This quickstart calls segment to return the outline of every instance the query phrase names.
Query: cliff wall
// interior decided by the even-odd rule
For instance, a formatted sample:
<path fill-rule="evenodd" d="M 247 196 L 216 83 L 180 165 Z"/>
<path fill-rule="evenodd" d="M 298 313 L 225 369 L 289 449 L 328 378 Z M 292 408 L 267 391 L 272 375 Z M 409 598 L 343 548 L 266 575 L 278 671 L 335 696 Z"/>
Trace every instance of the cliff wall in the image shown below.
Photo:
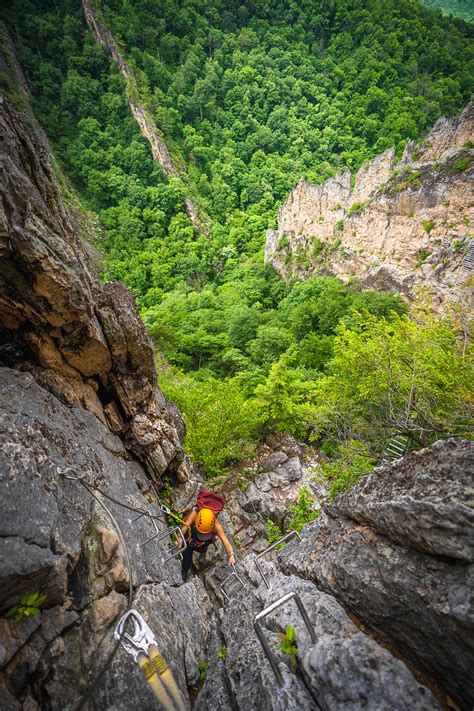
<path fill-rule="evenodd" d="M 472 242 L 469 237 L 474 217 L 473 155 L 474 107 L 472 101 L 456 120 L 441 118 L 419 147 L 409 142 L 401 161 L 395 163 L 393 150 L 389 150 L 361 167 L 354 177 L 347 171 L 319 185 L 310 185 L 302 179 L 280 210 L 277 230 L 267 230 L 265 257 L 284 278 L 294 277 L 303 278 L 316 274 L 330 274 L 346 280 L 355 278 L 367 286 L 397 291 L 412 299 L 421 287 L 431 294 L 434 307 L 438 308 L 449 299 L 464 299 L 470 290 L 474 257 Z"/>

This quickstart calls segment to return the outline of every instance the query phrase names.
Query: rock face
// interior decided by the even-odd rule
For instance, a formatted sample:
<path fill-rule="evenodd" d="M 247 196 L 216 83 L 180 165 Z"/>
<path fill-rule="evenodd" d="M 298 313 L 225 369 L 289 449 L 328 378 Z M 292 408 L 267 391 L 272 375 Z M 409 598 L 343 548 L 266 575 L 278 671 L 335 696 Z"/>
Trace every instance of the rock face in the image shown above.
<path fill-rule="evenodd" d="M 351 174 L 346 172 L 319 185 L 309 185 L 302 179 L 280 210 L 277 230 L 267 230 L 265 257 L 285 279 L 293 275 L 303 279 L 315 274 L 330 274 L 346 280 L 354 276 L 366 286 L 398 291 L 411 299 L 420 287 L 426 287 L 432 296 L 434 307 L 439 308 L 448 299 L 469 297 L 468 291 L 473 259 L 469 236 L 474 216 L 473 160 L 474 106 L 472 101 L 457 120 L 441 118 L 420 146 L 409 143 L 400 162 L 395 164 L 393 149 L 362 165 L 356 175 L 354 186 L 351 190 Z"/>
<path fill-rule="evenodd" d="M 264 570 L 270 586 L 265 586 L 252 559 L 248 558 L 238 570 L 246 588 L 235 591 L 234 602 L 225 606 L 221 625 L 229 685 L 239 709 L 321 709 L 325 711 L 367 708 L 376 711 L 382 708 L 399 709 L 424 709 L 431 711 L 440 707 L 429 690 L 417 682 L 405 665 L 357 628 L 337 601 L 332 596 L 320 591 L 313 583 L 292 575 L 287 576 L 279 573 L 271 562 L 264 562 Z M 261 610 L 288 593 L 299 593 L 316 633 L 316 641 L 312 642 L 293 600 L 262 619 L 261 626 L 284 681 L 284 687 L 280 687 L 253 629 L 254 618 Z M 276 633 L 284 633 L 289 623 L 296 628 L 298 674 L 296 675 L 289 655 L 282 652 L 279 647 L 280 640 Z M 213 674 L 205 684 L 198 700 L 198 707 L 206 709 L 228 709 L 233 708 L 226 702 L 216 706 L 216 679 Z M 206 583 L 218 588 L 213 578 Z"/>
<path fill-rule="evenodd" d="M 427 669 L 448 691 L 463 710 L 472 708 L 474 693 L 470 671 L 474 661 L 474 620 L 470 603 L 472 588 L 472 534 L 473 443 L 449 441 L 408 456 L 396 464 L 380 469 L 362 480 L 353 490 L 337 498 L 333 506 L 327 508 L 328 516 L 304 528 L 304 542 L 299 546 L 291 542 L 279 554 L 283 571 L 306 577 L 323 590 L 333 595 L 360 618 L 371 630 L 386 638 Z"/>
<path fill-rule="evenodd" d="M 51 167 L 47 145 L 25 127 L 22 118 L 5 98 L 0 106 L 0 164 L 1 168 L 0 187 L 2 202 L 0 206 L 0 364 L 31 370 L 61 400 L 72 406 L 82 406 L 92 412 L 114 432 L 122 436 L 130 452 L 147 465 L 157 482 L 165 470 L 178 470 L 184 457 L 180 440 L 184 430 L 182 422 L 169 407 L 157 387 L 152 345 L 130 294 L 119 282 L 101 286 L 91 267 L 87 249 L 72 229 Z"/>

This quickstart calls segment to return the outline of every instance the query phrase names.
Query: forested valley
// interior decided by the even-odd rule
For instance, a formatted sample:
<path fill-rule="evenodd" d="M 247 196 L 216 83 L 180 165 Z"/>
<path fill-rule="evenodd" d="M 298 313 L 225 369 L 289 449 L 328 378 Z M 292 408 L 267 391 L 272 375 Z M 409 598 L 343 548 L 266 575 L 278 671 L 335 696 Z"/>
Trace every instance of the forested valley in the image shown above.
<path fill-rule="evenodd" d="M 408 139 L 421 139 L 441 115 L 455 116 L 468 101 L 473 84 L 473 25 L 430 9 L 417 0 L 202 1 L 112 0 L 95 4 L 138 80 L 140 101 L 152 115 L 181 173 L 170 179 L 154 161 L 127 106 L 124 81 L 104 47 L 96 43 L 87 28 L 79 1 L 15 0 L 1 12 L 17 48 L 32 91 L 34 109 L 52 144 L 68 202 L 83 213 L 83 225 L 95 214 L 102 225 L 93 238 L 104 257 L 103 280 L 119 279 L 132 291 L 151 336 L 160 353 L 160 386 L 182 411 L 188 424 L 187 449 L 209 475 L 220 475 L 231 462 L 251 454 L 267 429 L 285 432 L 323 447 L 336 494 L 373 466 L 383 454 L 387 440 L 400 433 L 400 415 L 407 415 L 414 449 L 444 436 L 468 434 L 471 372 L 466 349 L 452 318 L 435 316 L 420 305 L 411 311 L 398 295 L 360 290 L 356 278 L 346 284 L 326 275 L 285 283 L 262 258 L 266 229 L 275 226 L 279 208 L 301 177 L 316 184 L 346 169 L 357 170 L 364 161 L 393 146 L 400 157 Z M 205 219 L 206 229 L 196 231 L 183 208 L 183 195 L 191 196 Z M 406 394 L 416 391 L 417 411 L 406 412 Z M 21 101 L 4 75 L 1 87 Z M 442 9 L 454 12 L 463 3 L 445 2 Z M 388 404 L 398 415 L 387 420 Z"/>

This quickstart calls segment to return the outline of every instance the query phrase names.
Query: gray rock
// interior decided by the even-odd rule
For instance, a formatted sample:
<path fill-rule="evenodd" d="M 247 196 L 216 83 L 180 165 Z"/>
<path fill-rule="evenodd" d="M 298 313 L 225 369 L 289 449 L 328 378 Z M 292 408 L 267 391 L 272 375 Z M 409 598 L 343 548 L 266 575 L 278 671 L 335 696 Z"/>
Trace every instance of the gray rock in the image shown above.
<path fill-rule="evenodd" d="M 268 473 L 274 470 L 278 466 L 288 460 L 288 455 L 284 452 L 280 451 L 276 451 L 271 454 L 267 457 L 262 460 L 260 464 L 263 470 Z"/>
<path fill-rule="evenodd" d="M 46 596 L 49 604 L 63 603 L 66 594 L 67 582 L 66 567 L 67 563 L 66 556 L 56 556 L 50 550 L 25 542 L 22 538 L 14 537 L 0 538 L 0 609 L 5 610 L 20 603 L 21 599 L 24 595 L 39 591 Z"/>
<path fill-rule="evenodd" d="M 360 618 L 371 630 L 391 640 L 401 653 L 414 659 L 431 673 L 463 709 L 468 709 L 473 704 L 474 692 L 470 671 L 474 662 L 474 621 L 469 601 L 472 588 L 472 567 L 461 563 L 448 562 L 402 547 L 368 527 L 341 517 L 336 520 L 329 519 L 316 521 L 303 529 L 303 543 L 289 542 L 278 555 L 283 570 L 312 580 L 319 588 L 333 595 Z"/>
<path fill-rule="evenodd" d="M 474 514 L 473 503 L 474 481 L 474 446 L 473 442 L 452 439 L 438 442 L 433 446 L 411 454 L 397 462 L 377 468 L 348 492 L 337 497 L 333 505 L 326 508 L 331 515 L 343 515 L 362 523 L 367 523 L 392 540 L 404 546 L 431 554 L 470 562 L 474 561 Z"/>

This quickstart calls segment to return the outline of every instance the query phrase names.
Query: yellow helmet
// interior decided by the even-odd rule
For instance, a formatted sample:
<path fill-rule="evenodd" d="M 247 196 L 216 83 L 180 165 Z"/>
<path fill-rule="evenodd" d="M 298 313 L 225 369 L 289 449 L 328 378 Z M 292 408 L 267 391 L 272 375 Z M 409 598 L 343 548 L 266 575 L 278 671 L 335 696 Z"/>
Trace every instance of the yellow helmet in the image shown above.
<path fill-rule="evenodd" d="M 215 520 L 215 516 L 212 510 L 207 508 L 201 508 L 197 513 L 195 521 L 195 525 L 198 532 L 202 534 L 208 534 L 212 532 L 214 528 Z"/>

